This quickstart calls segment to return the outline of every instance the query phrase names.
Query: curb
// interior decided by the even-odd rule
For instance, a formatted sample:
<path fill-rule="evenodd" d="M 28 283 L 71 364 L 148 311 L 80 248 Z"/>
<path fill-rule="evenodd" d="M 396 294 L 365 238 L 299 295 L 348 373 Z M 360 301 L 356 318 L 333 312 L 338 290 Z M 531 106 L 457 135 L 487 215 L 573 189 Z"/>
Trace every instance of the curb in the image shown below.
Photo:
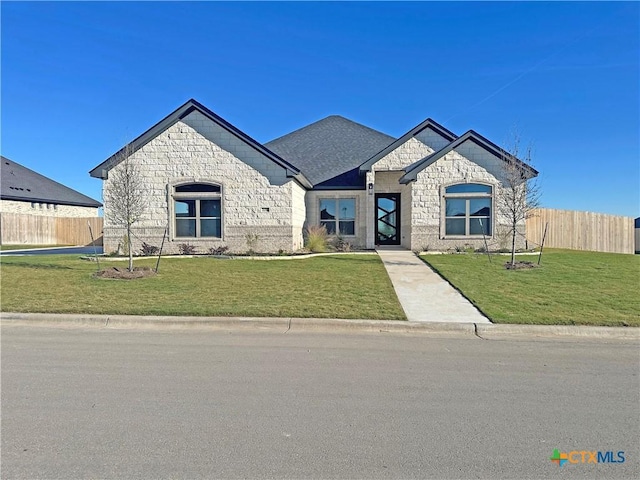
<path fill-rule="evenodd" d="M 538 325 L 516 324 L 476 324 L 476 332 L 479 337 L 487 339 L 513 338 L 526 336 L 527 337 L 550 338 L 571 338 L 617 340 L 627 340 L 640 342 L 640 328 L 634 327 L 616 327 L 594 326 L 562 325 Z"/>
<path fill-rule="evenodd" d="M 315 332 L 426 333 L 474 336 L 474 325 L 470 323 L 423 323 L 400 321 L 385 321 L 371 320 L 266 317 L 201 317 L 179 316 L 142 316 L 120 315 L 62 314 L 20 313 L 0 313 L 0 319 L 3 324 L 12 324 L 48 326 L 78 326 L 102 328 L 183 329 L 194 328 L 216 330 L 256 330 L 284 332 Z"/>
<path fill-rule="evenodd" d="M 70 314 L 17 313 L 3 312 L 0 316 L 1 324 L 50 326 L 83 327 L 122 329 L 191 329 L 273 331 L 283 333 L 290 332 L 316 332 L 387 333 L 459 336 L 471 338 L 475 337 L 487 340 L 502 339 L 542 338 L 549 339 L 573 338 L 611 340 L 622 340 L 640 342 L 640 328 L 628 327 L 605 327 L 549 325 L 489 324 L 432 322 L 428 323 L 402 321 L 270 317 L 203 317 Z"/>

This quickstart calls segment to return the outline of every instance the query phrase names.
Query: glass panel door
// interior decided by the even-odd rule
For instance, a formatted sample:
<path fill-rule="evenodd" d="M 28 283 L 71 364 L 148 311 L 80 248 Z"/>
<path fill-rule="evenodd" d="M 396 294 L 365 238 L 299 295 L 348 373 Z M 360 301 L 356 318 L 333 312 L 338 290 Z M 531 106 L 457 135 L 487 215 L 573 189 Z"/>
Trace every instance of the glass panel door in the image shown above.
<path fill-rule="evenodd" d="M 376 245 L 400 245 L 400 194 L 376 194 Z"/>

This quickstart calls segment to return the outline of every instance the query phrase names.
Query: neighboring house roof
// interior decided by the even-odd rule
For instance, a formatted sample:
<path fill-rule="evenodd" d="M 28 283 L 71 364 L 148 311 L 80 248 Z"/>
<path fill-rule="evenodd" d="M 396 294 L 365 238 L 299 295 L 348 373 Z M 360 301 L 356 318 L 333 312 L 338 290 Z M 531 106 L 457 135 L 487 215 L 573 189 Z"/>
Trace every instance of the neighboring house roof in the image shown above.
<path fill-rule="evenodd" d="M 636 218 L 635 217 L 634 224 L 635 228 L 640 228 L 640 217 Z"/>
<path fill-rule="evenodd" d="M 363 187 L 364 181 L 357 169 L 367 159 L 394 141 L 393 137 L 337 115 L 332 115 L 265 144 L 270 149 L 294 164 L 303 172 L 316 188 L 336 188 Z"/>
<path fill-rule="evenodd" d="M 430 129 L 450 142 L 458 138 L 455 134 L 428 117 L 427 119 L 387 146 L 368 159 L 360 165 L 360 171 L 369 171 L 374 164 L 415 136 L 427 129 Z"/>
<path fill-rule="evenodd" d="M 101 207 L 101 203 L 85 195 L 25 167 L 1 155 L 0 173 L 0 198 L 6 200 L 57 204 L 74 206 Z"/>
<path fill-rule="evenodd" d="M 528 174 L 530 179 L 537 176 L 539 172 L 476 132 L 470 130 L 463 135 L 450 143 L 441 149 L 405 168 L 405 173 L 400 179 L 400 183 L 406 184 L 412 181 L 416 180 L 418 173 L 450 152 L 463 143 L 469 140 L 475 143 L 482 148 L 501 159 L 514 161 Z"/>
<path fill-rule="evenodd" d="M 148 130 L 89 172 L 92 177 L 105 179 L 109 170 L 123 160 L 123 154 L 128 147 L 134 153 L 176 123 L 194 111 L 198 111 L 227 131 L 234 135 L 281 167 L 285 169 L 288 177 L 293 177 L 306 187 L 311 188 L 309 180 L 301 173 L 299 169 L 225 120 L 195 100 L 191 99 Z"/>

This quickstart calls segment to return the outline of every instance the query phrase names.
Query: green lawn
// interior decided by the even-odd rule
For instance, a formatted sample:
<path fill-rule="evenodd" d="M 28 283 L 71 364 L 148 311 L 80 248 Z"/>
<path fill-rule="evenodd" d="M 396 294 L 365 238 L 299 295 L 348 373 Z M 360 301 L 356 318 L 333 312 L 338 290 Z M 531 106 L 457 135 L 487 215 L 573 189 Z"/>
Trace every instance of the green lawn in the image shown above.
<path fill-rule="evenodd" d="M 111 280 L 94 278 L 95 263 L 68 256 L 44 255 L 28 257 L 0 257 L 2 279 L 0 304 L 2 311 L 23 312 L 227 316 L 267 316 L 337 318 L 406 319 L 382 263 L 376 255 L 343 255 L 294 260 L 224 260 L 207 257 L 162 259 L 160 273 L 155 277 L 133 280 Z M 126 266 L 126 262 L 102 261 L 101 266 Z M 135 265 L 155 266 L 153 260 L 138 260 Z"/>
<path fill-rule="evenodd" d="M 551 250 L 544 253 L 540 268 L 527 270 L 507 271 L 503 266 L 509 257 L 493 256 L 493 263 L 489 264 L 486 255 L 471 254 L 459 255 L 424 255 L 420 257 L 455 286 L 495 323 L 558 324 L 640 326 L 640 256 L 563 250 Z M 537 257 L 519 257 L 519 259 L 537 262 Z"/>

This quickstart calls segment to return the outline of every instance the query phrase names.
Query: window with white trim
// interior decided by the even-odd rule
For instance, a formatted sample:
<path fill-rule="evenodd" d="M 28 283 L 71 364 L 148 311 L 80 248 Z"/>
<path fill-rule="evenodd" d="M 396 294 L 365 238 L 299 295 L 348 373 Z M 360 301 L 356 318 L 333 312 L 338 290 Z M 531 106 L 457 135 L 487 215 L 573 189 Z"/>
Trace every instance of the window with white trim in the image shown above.
<path fill-rule="evenodd" d="M 355 218 L 356 202 L 354 198 L 328 198 L 320 199 L 320 224 L 326 228 L 328 234 L 335 235 L 351 236 L 355 235 Z"/>
<path fill-rule="evenodd" d="M 173 209 L 175 238 L 222 238 L 222 230 L 221 187 L 218 185 L 202 183 L 187 184 L 175 186 L 173 194 Z"/>
<path fill-rule="evenodd" d="M 445 187 L 444 200 L 444 228 L 445 236 L 471 236 L 492 235 L 492 216 L 493 188 L 489 185 L 470 183 L 452 185 Z"/>

